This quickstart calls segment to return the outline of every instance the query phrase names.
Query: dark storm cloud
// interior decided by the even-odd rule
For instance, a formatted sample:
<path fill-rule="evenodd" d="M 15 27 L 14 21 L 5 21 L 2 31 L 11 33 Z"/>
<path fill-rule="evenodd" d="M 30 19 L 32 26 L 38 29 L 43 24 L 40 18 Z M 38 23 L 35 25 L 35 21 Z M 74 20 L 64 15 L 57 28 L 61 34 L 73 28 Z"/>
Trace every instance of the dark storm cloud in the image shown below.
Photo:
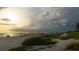
<path fill-rule="evenodd" d="M 49 8 L 45 7 L 47 8 L 25 8 L 29 10 L 28 14 L 29 12 L 29 18 L 31 22 L 31 25 L 30 23 L 27 29 L 26 25 L 23 29 L 20 30 L 26 29 L 27 32 L 27 30 L 31 30 L 31 31 L 35 29 L 36 30 L 38 30 L 44 32 L 58 32 L 71 31 L 75 30 L 76 23 L 78 23 L 79 21 L 79 8 L 73 7 L 74 8 L 68 7 L 69 8 L 65 7 L 60 7 L 56 8 L 58 7 L 54 8 L 56 7 L 52 8 L 54 7 L 51 8 L 47 7 Z"/>

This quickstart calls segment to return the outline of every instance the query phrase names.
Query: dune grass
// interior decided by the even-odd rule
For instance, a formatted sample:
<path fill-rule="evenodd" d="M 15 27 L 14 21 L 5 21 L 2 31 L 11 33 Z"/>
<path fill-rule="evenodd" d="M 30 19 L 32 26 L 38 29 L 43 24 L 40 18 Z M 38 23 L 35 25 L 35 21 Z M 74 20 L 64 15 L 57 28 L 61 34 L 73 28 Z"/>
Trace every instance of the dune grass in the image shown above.
<path fill-rule="evenodd" d="M 38 37 L 34 37 L 27 39 L 23 42 L 22 43 L 20 47 L 10 49 L 8 50 L 15 51 L 19 51 L 17 50 L 22 51 L 24 51 L 29 49 L 33 49 L 34 50 L 32 46 L 39 45 L 37 46 L 41 45 L 45 45 L 49 47 L 52 47 L 49 45 L 53 45 L 57 43 L 57 41 L 52 41 L 52 38 L 54 40 L 55 39 L 66 40 L 71 38 L 75 39 L 79 39 L 79 32 L 64 32 L 67 33 L 67 36 L 60 36 L 64 34 L 64 33 L 51 34 L 43 35 Z M 66 49 L 71 49 L 69 48 L 76 49 L 72 47 L 76 46 L 76 48 L 78 48 L 78 44 L 73 44 L 71 45 Z M 38 50 L 37 48 L 36 50 Z M 42 48 L 41 47 L 41 49 L 42 49 Z"/>
<path fill-rule="evenodd" d="M 68 51 L 79 51 L 79 43 L 74 43 L 70 44 L 69 46 L 67 46 L 65 50 Z"/>
<path fill-rule="evenodd" d="M 56 43 L 56 42 L 51 40 L 50 38 L 44 37 L 33 37 L 35 38 L 31 38 L 26 40 L 22 43 L 23 47 L 25 45 L 47 45 Z"/>
<path fill-rule="evenodd" d="M 47 45 L 45 46 L 56 44 L 58 42 L 56 41 L 52 41 L 51 37 L 48 35 L 45 36 L 35 37 L 33 37 L 28 39 L 26 38 L 27 39 L 23 42 L 22 43 L 20 47 L 9 49 L 11 51 L 26 51 L 30 49 L 34 49 L 33 48 L 32 46 L 36 46 L 39 45 L 37 46 L 43 45 Z M 37 48 L 36 50 L 38 50 Z M 29 49 L 29 47 L 30 47 L 30 48 Z M 43 47 L 42 46 L 42 48 L 43 48 Z"/>
<path fill-rule="evenodd" d="M 24 51 L 24 48 L 20 47 L 15 48 L 9 49 L 9 51 Z"/>
<path fill-rule="evenodd" d="M 68 36 L 60 36 L 59 39 L 64 40 L 72 38 L 75 39 L 79 39 L 79 32 L 71 32 L 67 33 L 66 31 L 67 35 Z"/>
<path fill-rule="evenodd" d="M 79 32 L 72 32 L 67 34 L 69 35 L 67 36 L 71 36 L 70 37 L 75 39 L 79 39 Z"/>

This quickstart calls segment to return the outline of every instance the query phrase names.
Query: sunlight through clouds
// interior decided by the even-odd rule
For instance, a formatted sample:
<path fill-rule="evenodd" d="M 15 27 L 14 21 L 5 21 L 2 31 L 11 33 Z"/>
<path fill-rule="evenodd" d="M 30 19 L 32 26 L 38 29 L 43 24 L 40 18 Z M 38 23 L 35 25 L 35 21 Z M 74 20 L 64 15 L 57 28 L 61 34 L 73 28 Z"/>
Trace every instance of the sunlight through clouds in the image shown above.
<path fill-rule="evenodd" d="M 49 33 L 53 32 L 57 32 L 70 31 L 75 30 L 75 25 L 78 21 L 79 19 L 78 14 L 79 16 L 79 8 L 74 8 L 60 7 L 21 7 L 11 8 L 7 7 L 9 8 L 5 8 L 1 10 L 0 15 L 1 16 L 2 14 L 6 14 L 5 17 L 6 18 L 8 19 L 3 19 L 1 20 L 0 21 L 3 22 L 4 22 L 4 21 L 1 21 L 3 20 L 5 20 L 5 22 L 6 23 L 12 23 L 10 24 L 14 23 L 16 25 L 12 26 L 14 28 L 10 28 L 10 30 L 15 29 L 17 32 L 17 29 L 21 31 L 23 31 L 24 29 L 25 32 L 30 31 L 32 32 L 33 30 L 43 32 L 43 31 L 47 32 L 51 32 Z M 9 12 L 7 14 L 4 12 Z M 9 18 L 11 20 L 7 21 Z M 4 16 L 2 17 L 4 18 Z M 66 30 L 63 30 L 64 29 Z M 1 17 L 0 18 L 1 19 Z"/>

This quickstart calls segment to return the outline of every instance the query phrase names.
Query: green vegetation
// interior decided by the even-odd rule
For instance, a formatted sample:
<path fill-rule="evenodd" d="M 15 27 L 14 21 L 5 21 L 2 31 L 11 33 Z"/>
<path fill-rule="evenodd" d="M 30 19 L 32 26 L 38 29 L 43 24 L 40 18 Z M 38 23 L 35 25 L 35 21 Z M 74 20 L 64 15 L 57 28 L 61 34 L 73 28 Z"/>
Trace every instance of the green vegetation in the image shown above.
<path fill-rule="evenodd" d="M 66 34 L 68 35 L 66 36 L 60 36 L 60 38 L 58 39 L 64 40 L 72 38 L 75 39 L 79 39 L 79 32 L 70 32 Z"/>
<path fill-rule="evenodd" d="M 68 46 L 67 47 L 65 50 L 70 51 L 79 51 L 79 43 L 75 43 L 71 44 Z"/>
<path fill-rule="evenodd" d="M 46 46 L 49 48 L 53 46 L 51 45 Z"/>
<path fill-rule="evenodd" d="M 70 32 L 72 33 L 68 33 L 68 36 L 75 39 L 79 39 L 79 32 Z"/>
<path fill-rule="evenodd" d="M 46 36 L 35 37 L 27 39 L 22 43 L 20 47 L 9 49 L 11 51 L 25 51 L 30 50 L 30 49 L 35 51 L 41 49 L 45 49 L 43 47 L 38 49 L 33 49 L 33 45 L 34 46 L 47 45 L 45 46 L 56 44 L 58 42 L 56 41 L 52 41 L 51 37 L 48 35 L 44 35 Z"/>
<path fill-rule="evenodd" d="M 49 35 L 50 38 L 55 39 L 59 39 L 64 40 L 72 38 L 75 39 L 79 39 L 79 32 L 78 31 L 75 31 L 71 32 L 67 32 L 57 34 L 53 34 Z M 67 34 L 67 36 L 61 36 L 65 33 Z"/>
<path fill-rule="evenodd" d="M 71 36 L 67 34 L 67 36 L 61 36 L 60 39 L 62 40 L 66 40 L 71 38 Z"/>
<path fill-rule="evenodd" d="M 53 43 L 52 40 L 49 38 L 45 37 L 33 37 L 35 38 L 31 38 L 26 40 L 22 43 L 22 46 L 26 46 L 26 45 L 30 46 L 35 45 L 44 45 L 55 44 L 57 42 L 54 41 Z"/>
<path fill-rule="evenodd" d="M 9 49 L 11 51 L 24 51 L 24 48 L 20 47 L 15 48 Z"/>
<path fill-rule="evenodd" d="M 22 43 L 20 47 L 9 49 L 11 51 L 39 51 L 37 50 L 53 47 L 51 46 L 57 43 L 57 41 L 52 41 L 55 39 L 66 40 L 71 38 L 75 39 L 79 39 L 79 32 L 77 31 L 73 31 L 75 32 L 68 32 L 60 33 L 52 34 L 48 34 L 37 37 L 27 38 L 29 39 L 25 38 L 27 39 L 23 42 Z M 64 50 L 79 50 L 79 43 L 75 43 L 70 45 Z M 47 46 L 45 47 L 35 48 L 34 50 L 33 46 L 42 46 L 43 45 Z M 68 35 L 64 36 L 62 36 L 66 33 Z"/>
<path fill-rule="evenodd" d="M 54 39 L 59 39 L 60 37 L 63 33 L 59 33 L 55 34 L 52 34 L 48 35 L 49 38 Z"/>
<path fill-rule="evenodd" d="M 79 39 L 79 23 L 77 23 L 76 27 L 77 31 L 67 33 L 69 34 L 67 35 L 71 38 L 75 39 Z M 73 43 L 69 45 L 65 50 L 75 51 L 79 51 L 79 43 Z"/>

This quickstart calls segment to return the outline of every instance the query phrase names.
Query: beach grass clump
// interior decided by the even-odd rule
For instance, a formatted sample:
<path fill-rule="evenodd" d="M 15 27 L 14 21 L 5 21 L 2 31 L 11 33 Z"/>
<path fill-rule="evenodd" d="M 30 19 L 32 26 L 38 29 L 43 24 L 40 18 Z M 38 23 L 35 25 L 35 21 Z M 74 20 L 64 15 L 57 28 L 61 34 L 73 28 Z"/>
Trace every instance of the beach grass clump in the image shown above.
<path fill-rule="evenodd" d="M 74 43 L 70 44 L 69 46 L 67 46 L 65 50 L 66 50 L 69 51 L 67 50 L 72 51 L 79 51 L 79 43 Z"/>

